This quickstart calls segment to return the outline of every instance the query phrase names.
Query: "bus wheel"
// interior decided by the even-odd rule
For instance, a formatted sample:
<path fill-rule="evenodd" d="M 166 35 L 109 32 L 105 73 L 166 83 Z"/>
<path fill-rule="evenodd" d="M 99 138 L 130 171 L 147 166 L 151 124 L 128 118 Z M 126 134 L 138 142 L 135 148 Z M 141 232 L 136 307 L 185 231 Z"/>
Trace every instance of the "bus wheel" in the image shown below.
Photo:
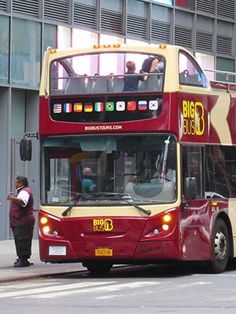
<path fill-rule="evenodd" d="M 111 269 L 113 265 L 109 263 L 104 262 L 92 261 L 85 261 L 87 262 L 83 262 L 82 265 L 87 268 L 90 273 L 94 275 L 103 275 L 109 272 Z"/>
<path fill-rule="evenodd" d="M 227 265 L 229 257 L 229 244 L 230 246 L 228 230 L 225 222 L 221 219 L 217 219 L 214 226 L 213 230 L 212 239 L 212 260 L 210 263 L 210 271 L 213 273 L 220 273 L 224 271 Z"/>

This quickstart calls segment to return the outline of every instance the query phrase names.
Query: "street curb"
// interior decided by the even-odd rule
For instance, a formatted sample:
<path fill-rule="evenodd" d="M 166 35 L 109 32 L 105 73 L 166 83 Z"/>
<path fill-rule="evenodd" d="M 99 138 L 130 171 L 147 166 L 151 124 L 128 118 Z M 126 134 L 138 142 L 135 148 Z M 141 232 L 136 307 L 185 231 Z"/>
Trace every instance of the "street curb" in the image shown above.
<path fill-rule="evenodd" d="M 55 276 L 66 275 L 81 272 L 79 273 L 86 272 L 84 273 L 89 272 L 86 270 L 80 270 L 76 271 L 67 271 L 57 272 L 53 273 L 51 272 L 47 274 L 46 273 L 42 274 L 26 274 L 18 276 L 13 277 L 13 276 L 10 278 L 0 278 L 0 284 L 4 283 L 8 283 L 12 282 L 28 280 L 40 278 L 50 277 L 51 276 Z"/>

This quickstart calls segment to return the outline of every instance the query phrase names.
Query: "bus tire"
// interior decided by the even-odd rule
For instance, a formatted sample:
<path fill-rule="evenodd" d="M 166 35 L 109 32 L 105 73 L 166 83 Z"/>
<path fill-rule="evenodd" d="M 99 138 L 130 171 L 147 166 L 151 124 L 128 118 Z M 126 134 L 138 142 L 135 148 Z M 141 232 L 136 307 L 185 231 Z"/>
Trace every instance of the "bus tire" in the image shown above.
<path fill-rule="evenodd" d="M 87 268 L 90 273 L 94 275 L 103 275 L 109 272 L 111 269 L 113 265 L 113 264 L 105 262 L 91 261 L 85 261 L 87 262 L 83 262 L 82 265 Z"/>
<path fill-rule="evenodd" d="M 220 218 L 216 220 L 213 230 L 212 237 L 212 261 L 210 261 L 209 266 L 209 271 L 212 273 L 219 273 L 224 272 L 225 269 L 227 265 L 229 258 L 230 245 L 228 228 L 224 220 Z"/>

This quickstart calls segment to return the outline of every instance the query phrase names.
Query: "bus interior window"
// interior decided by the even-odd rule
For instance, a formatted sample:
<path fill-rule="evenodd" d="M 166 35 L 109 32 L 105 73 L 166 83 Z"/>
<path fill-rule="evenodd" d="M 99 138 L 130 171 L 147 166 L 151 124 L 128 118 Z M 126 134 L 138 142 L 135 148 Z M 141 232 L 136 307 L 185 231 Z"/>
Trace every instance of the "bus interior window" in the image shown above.
<path fill-rule="evenodd" d="M 236 148 L 233 146 L 225 146 L 221 148 L 224 153 L 225 157 L 225 164 L 226 170 L 229 174 L 231 179 L 232 185 L 234 191 L 234 195 L 235 195 L 236 187 Z"/>
<path fill-rule="evenodd" d="M 179 54 L 179 82 L 180 84 L 193 86 L 206 87 L 207 85 L 207 80 L 205 75 L 196 61 L 189 55 L 183 51 L 182 50 Z"/>
<path fill-rule="evenodd" d="M 202 168 L 203 162 L 203 151 L 202 147 L 196 146 L 183 146 L 183 156 L 182 160 L 183 164 L 183 180 L 188 177 L 194 177 L 196 178 L 197 186 L 197 198 L 203 197 L 204 193 L 203 194 L 204 187 L 204 183 L 203 166 Z"/>
<path fill-rule="evenodd" d="M 215 192 L 225 197 L 231 197 L 236 195 L 236 151 L 234 147 L 225 146 L 220 147 L 217 145 L 212 146 L 208 146 L 206 149 L 206 170 L 207 186 L 208 190 Z"/>

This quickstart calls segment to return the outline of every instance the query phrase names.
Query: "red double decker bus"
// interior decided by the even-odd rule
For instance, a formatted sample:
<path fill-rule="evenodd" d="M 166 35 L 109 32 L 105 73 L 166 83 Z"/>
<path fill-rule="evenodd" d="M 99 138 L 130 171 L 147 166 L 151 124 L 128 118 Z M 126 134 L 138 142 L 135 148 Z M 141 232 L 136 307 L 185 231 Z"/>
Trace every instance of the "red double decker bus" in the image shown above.
<path fill-rule="evenodd" d="M 167 45 L 151 45 L 139 47 L 123 45 L 97 45 L 89 49 L 72 49 L 64 50 L 50 49 L 45 53 L 40 91 L 41 190 L 41 207 L 39 217 L 40 256 L 42 261 L 56 263 L 80 261 L 91 272 L 107 272 L 116 263 L 154 263 L 163 260 L 192 261 L 206 261 L 210 270 L 217 273 L 224 271 L 230 258 L 235 256 L 236 212 L 235 190 L 236 186 L 236 85 L 220 82 L 209 82 L 201 68 L 192 55 L 182 47 Z"/>

